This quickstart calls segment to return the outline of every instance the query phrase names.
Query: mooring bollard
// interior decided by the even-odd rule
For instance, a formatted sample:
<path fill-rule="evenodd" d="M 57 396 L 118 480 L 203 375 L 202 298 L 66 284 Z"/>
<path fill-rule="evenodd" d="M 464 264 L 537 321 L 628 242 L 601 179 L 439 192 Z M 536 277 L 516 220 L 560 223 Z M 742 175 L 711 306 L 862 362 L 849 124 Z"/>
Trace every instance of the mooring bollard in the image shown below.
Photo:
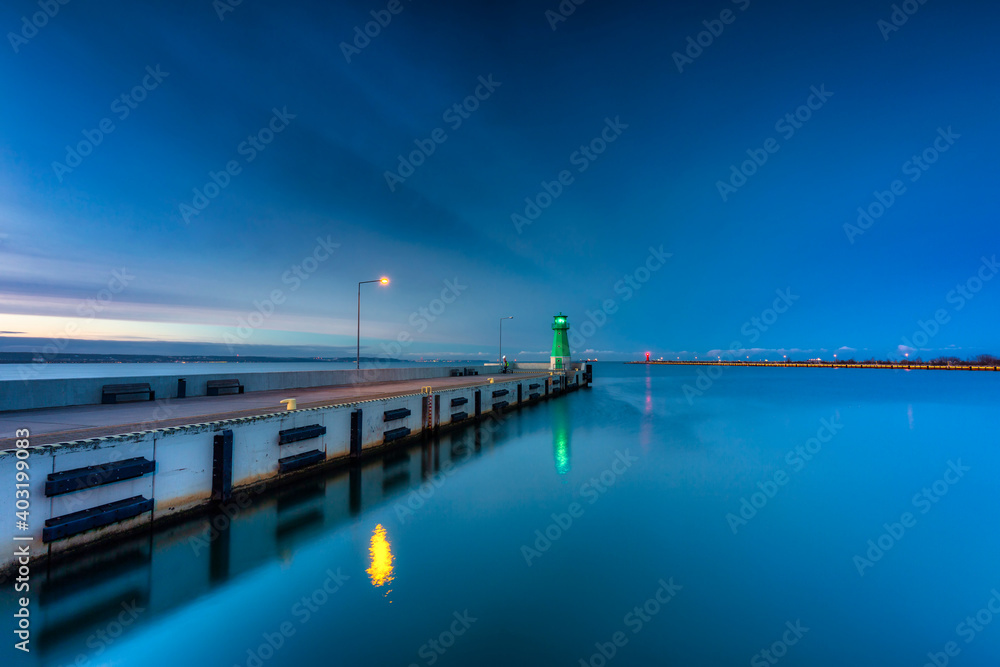
<path fill-rule="evenodd" d="M 288 411 L 297 410 L 297 398 L 290 398 L 288 399 L 284 399 L 279 402 L 285 404 Z"/>

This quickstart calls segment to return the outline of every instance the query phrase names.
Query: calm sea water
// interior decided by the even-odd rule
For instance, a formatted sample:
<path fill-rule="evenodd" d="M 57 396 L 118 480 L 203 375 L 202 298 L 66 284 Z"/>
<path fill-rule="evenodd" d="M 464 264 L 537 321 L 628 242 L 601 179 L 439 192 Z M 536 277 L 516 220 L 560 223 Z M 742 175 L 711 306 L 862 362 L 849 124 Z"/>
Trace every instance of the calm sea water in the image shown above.
<path fill-rule="evenodd" d="M 693 367 L 652 367 L 599 364 L 593 388 L 508 415 L 495 429 L 488 422 L 251 502 L 231 519 L 202 517 L 47 574 L 34 607 L 37 651 L 16 663 L 148 665 L 594 665 L 945 665 L 995 665 L 1000 656 L 1000 528 L 997 487 L 1000 378 L 997 374 L 810 369 L 726 368 L 711 383 Z M 685 397 L 685 384 L 703 393 Z"/>
<path fill-rule="evenodd" d="M 231 372 L 254 373 L 351 369 L 355 368 L 355 362 L 212 362 L 208 363 L 50 363 L 28 364 L 0 364 L 0 381 L 28 378 L 41 379 L 57 379 L 178 375 L 199 375 Z M 411 367 L 427 365 L 437 365 L 454 366 L 467 365 L 474 366 L 478 363 L 434 362 L 379 362 L 379 367 Z"/>

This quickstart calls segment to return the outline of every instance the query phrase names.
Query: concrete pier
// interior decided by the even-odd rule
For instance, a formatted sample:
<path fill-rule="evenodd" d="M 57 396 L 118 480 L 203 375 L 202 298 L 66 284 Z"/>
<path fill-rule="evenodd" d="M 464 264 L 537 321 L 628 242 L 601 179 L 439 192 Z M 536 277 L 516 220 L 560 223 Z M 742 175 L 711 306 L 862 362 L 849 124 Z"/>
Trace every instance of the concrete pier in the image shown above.
<path fill-rule="evenodd" d="M 0 479 L 14 481 L 19 471 L 28 473 L 29 517 L 26 528 L 15 524 L 15 494 L 0 494 L 0 540 L 30 542 L 33 559 L 59 556 L 101 541 L 124 538 L 159 521 L 229 501 L 235 491 L 287 481 L 329 465 L 342 464 L 418 436 L 563 394 L 591 383 L 592 367 L 576 364 L 560 373 L 526 368 L 519 373 L 452 377 L 450 368 L 435 367 L 436 378 L 412 377 L 376 382 L 253 391 L 238 395 L 156 400 L 109 405 L 79 405 L 0 413 Z M 0 561 L 0 570 L 14 565 L 13 555 L 5 550 Z M 283 410 L 280 400 L 297 398 L 297 410 Z"/>

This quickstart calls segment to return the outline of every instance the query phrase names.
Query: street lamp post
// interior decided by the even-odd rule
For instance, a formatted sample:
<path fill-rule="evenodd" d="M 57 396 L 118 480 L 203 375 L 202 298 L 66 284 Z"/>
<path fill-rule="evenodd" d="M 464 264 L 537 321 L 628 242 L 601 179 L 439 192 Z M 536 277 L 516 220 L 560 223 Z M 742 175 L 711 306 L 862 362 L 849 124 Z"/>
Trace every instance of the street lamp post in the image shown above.
<path fill-rule="evenodd" d="M 501 371 L 503 371 L 502 339 L 502 322 L 506 319 L 513 319 L 513 316 L 508 316 L 499 318 L 499 347 L 498 352 L 499 356 L 498 360 L 501 366 Z"/>
<path fill-rule="evenodd" d="M 360 313 L 361 285 L 368 283 L 379 283 L 383 285 L 388 285 L 390 280 L 386 277 L 382 277 L 379 279 L 374 280 L 360 281 L 358 284 L 358 308 L 357 331 L 357 346 L 356 369 L 360 369 Z"/>

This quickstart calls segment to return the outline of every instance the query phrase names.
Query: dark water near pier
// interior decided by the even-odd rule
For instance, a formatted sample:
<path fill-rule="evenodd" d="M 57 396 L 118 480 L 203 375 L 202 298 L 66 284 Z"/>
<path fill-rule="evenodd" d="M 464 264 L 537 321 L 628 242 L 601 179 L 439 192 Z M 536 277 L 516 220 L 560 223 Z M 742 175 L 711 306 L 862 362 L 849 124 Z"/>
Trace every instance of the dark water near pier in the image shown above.
<path fill-rule="evenodd" d="M 501 423 L 466 429 L 275 493 L 253 497 L 226 517 L 201 517 L 35 576 L 33 652 L 29 657 L 3 648 L 16 664 L 215 665 L 581 665 L 925 665 L 929 653 L 954 665 L 994 665 L 1000 654 L 1000 593 L 1000 496 L 998 492 L 1000 378 L 997 374 L 779 368 L 728 368 L 689 403 L 681 388 L 696 381 L 697 368 L 599 364 L 593 388 L 507 415 Z M 12 585 L 7 581 L 0 600 L 9 609 Z"/>

